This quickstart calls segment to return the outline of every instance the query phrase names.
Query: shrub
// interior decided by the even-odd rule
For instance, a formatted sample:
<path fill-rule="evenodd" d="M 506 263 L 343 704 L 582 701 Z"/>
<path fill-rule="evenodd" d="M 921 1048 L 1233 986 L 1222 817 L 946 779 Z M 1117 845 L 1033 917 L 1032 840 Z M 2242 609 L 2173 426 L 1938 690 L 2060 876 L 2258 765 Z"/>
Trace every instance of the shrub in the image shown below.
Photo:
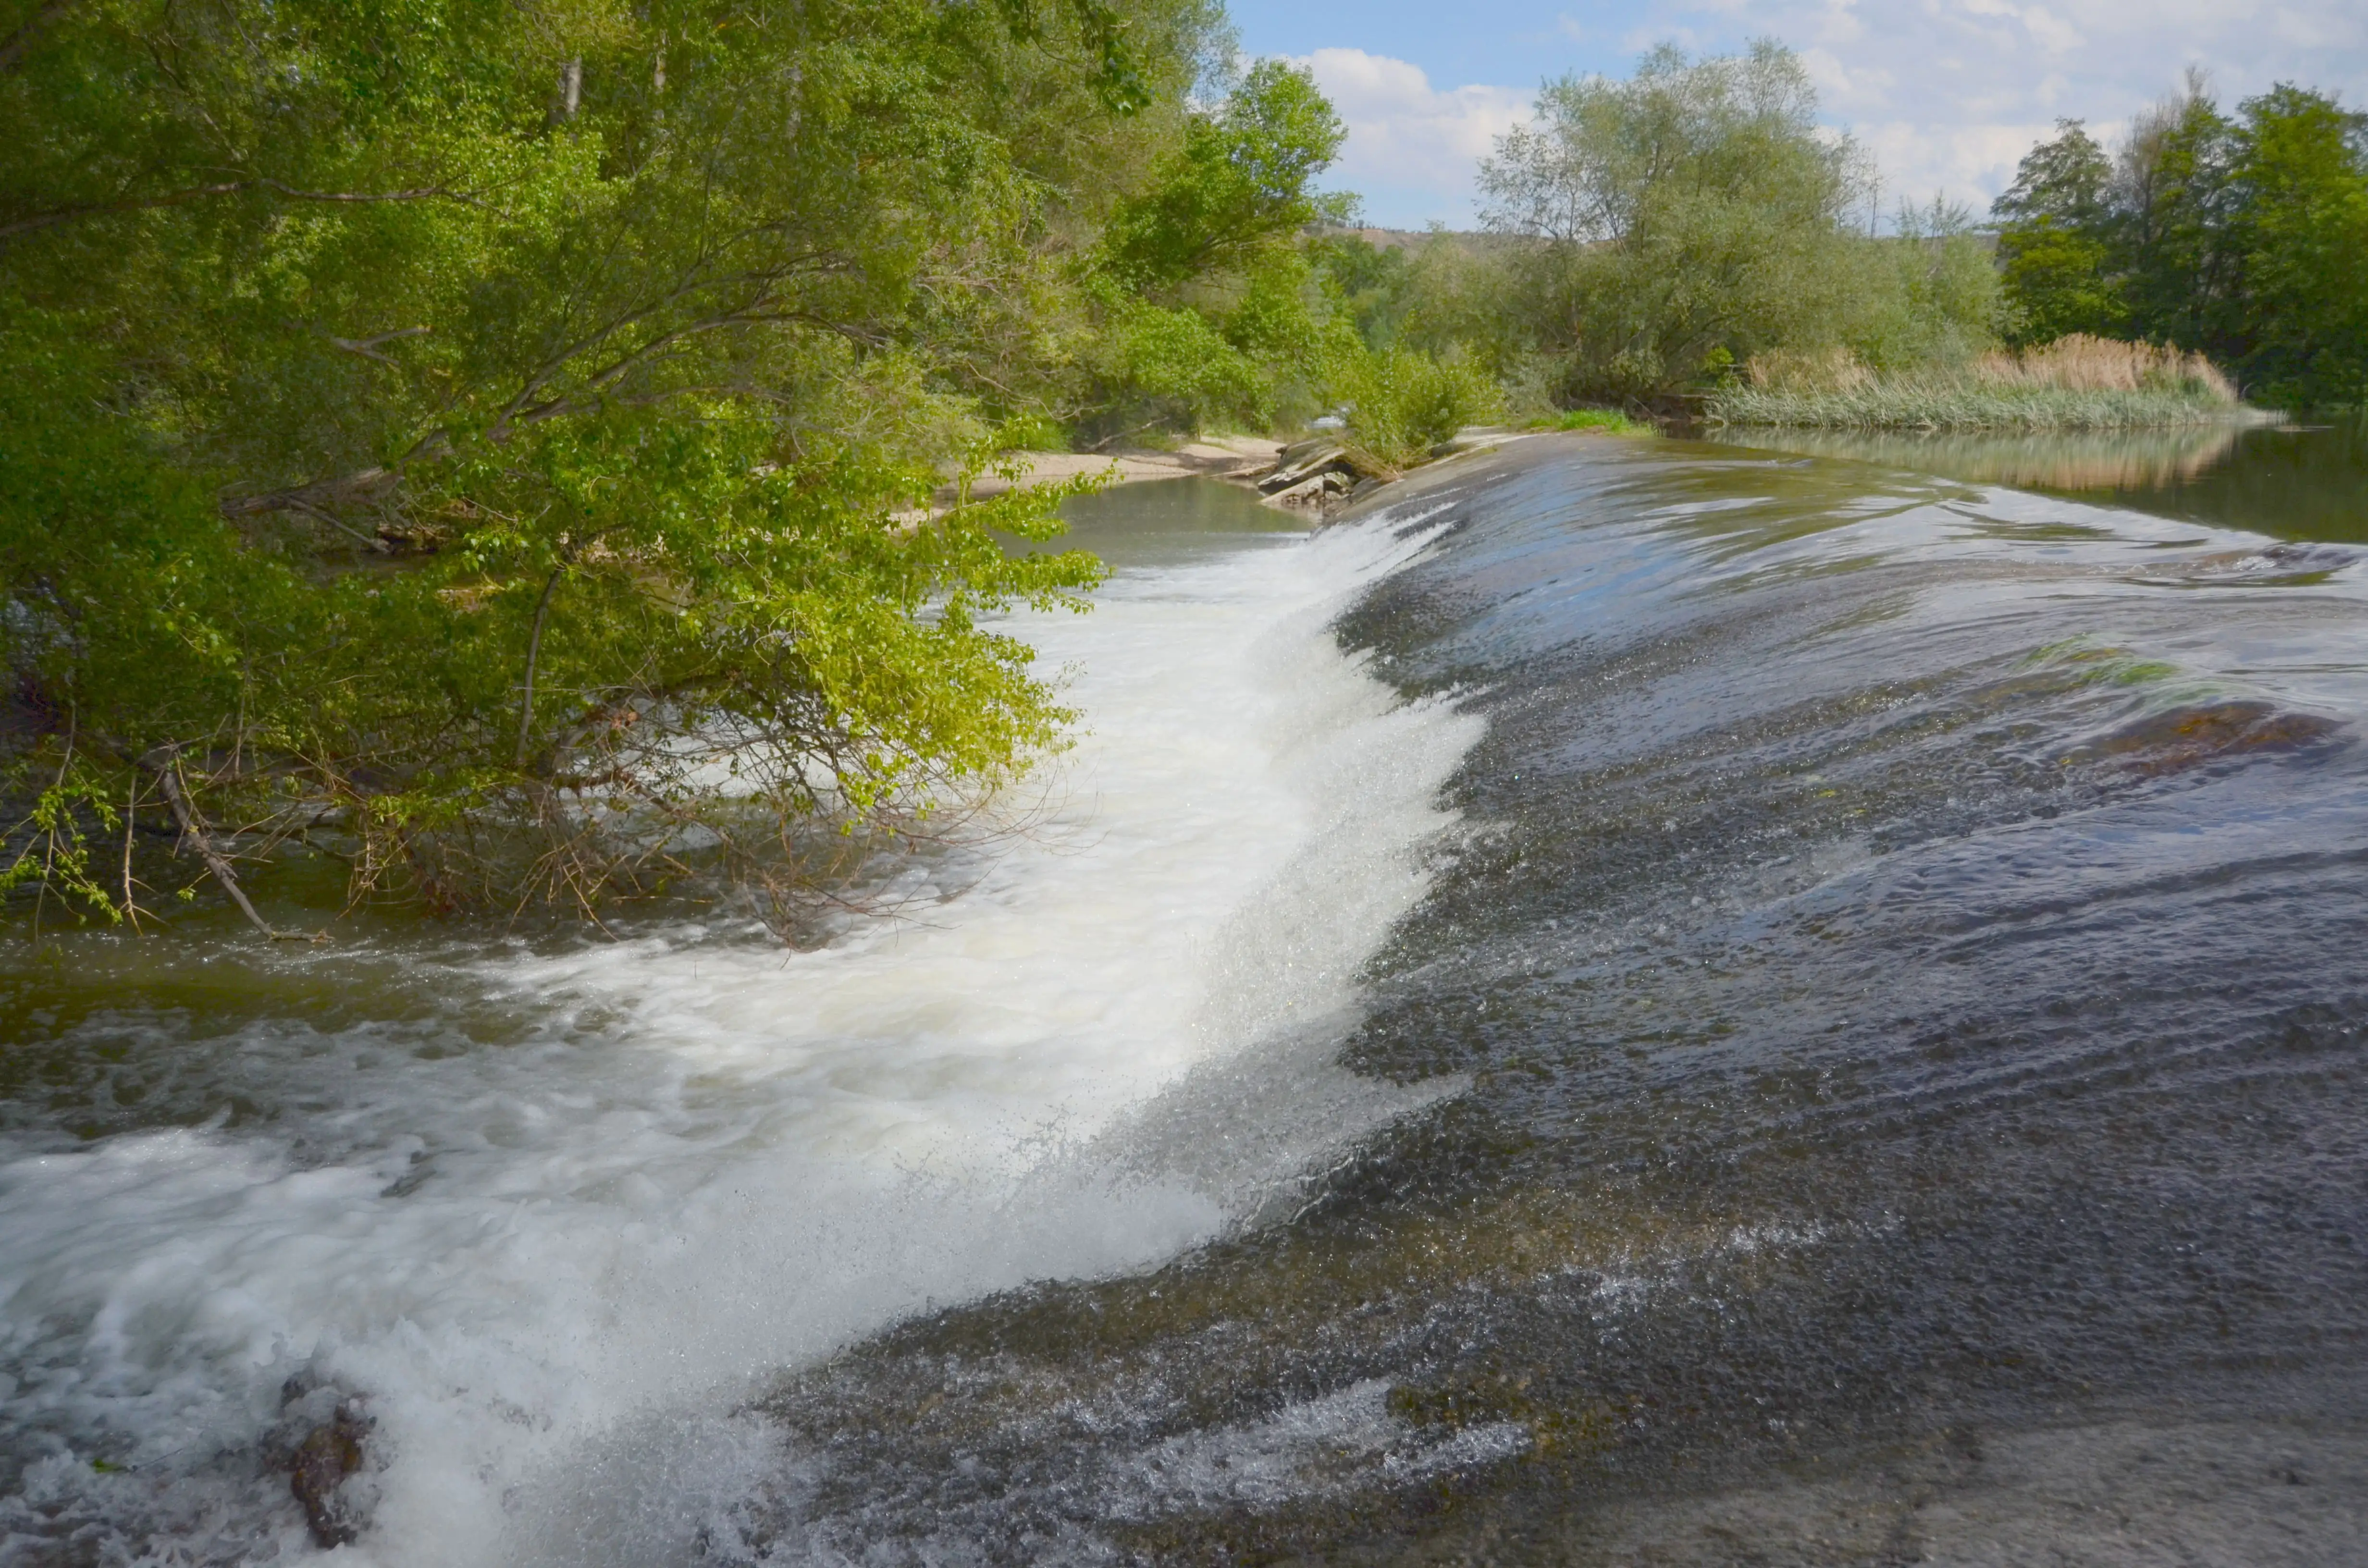
<path fill-rule="evenodd" d="M 1476 367 L 1460 356 L 1436 358 L 1402 347 L 1375 352 L 1358 346 L 1337 349 L 1332 382 L 1335 392 L 1349 405 L 1348 432 L 1352 441 L 1387 468 L 1399 469 L 1417 464 L 1465 426 L 1494 416 L 1502 403 L 1497 386 Z"/>

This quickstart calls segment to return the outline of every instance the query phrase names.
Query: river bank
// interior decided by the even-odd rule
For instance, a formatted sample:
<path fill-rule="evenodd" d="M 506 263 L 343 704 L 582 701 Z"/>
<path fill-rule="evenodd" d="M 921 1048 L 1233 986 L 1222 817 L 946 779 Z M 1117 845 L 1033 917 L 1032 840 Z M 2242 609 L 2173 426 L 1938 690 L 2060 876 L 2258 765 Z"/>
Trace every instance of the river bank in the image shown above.
<path fill-rule="evenodd" d="M 1265 437 L 1230 436 L 1198 438 L 1168 449 L 1127 449 L 1102 454 L 1027 449 L 1008 454 L 1003 460 L 1023 471 L 1017 478 L 990 472 L 973 480 L 969 490 L 973 498 L 985 499 L 1009 491 L 1084 477 L 1115 473 L 1112 483 L 1120 484 L 1182 478 L 1205 478 L 1241 483 L 1273 466 L 1285 443 Z M 940 507 L 953 504 L 958 493 L 951 483 L 936 492 L 932 501 Z"/>

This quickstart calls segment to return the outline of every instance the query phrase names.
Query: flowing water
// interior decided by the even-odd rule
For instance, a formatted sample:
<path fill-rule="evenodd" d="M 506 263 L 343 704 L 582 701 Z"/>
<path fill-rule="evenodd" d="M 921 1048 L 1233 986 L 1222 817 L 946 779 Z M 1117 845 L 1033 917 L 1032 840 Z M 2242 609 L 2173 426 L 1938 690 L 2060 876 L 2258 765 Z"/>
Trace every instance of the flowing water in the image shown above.
<path fill-rule="evenodd" d="M 216 937 L 71 937 L 8 971 L 0 1245 L 7 1554 L 29 1562 L 295 1559 L 309 1539 L 277 1457 L 344 1401 L 370 1425 L 342 1495 L 369 1562 L 2345 1562 L 2368 1537 L 2368 573 L 2352 544 L 2273 540 L 2262 525 L 1888 455 L 1547 437 L 1439 466 L 1313 539 L 1278 532 L 1212 491 L 1144 485 L 1100 498 L 1079 528 L 1122 564 L 1092 616 L 1026 622 L 1089 722 L 1026 830 L 972 863 L 916 866 L 907 917 L 788 957 L 735 929 L 661 924 L 619 944 L 509 944 L 385 927 L 297 954 Z"/>

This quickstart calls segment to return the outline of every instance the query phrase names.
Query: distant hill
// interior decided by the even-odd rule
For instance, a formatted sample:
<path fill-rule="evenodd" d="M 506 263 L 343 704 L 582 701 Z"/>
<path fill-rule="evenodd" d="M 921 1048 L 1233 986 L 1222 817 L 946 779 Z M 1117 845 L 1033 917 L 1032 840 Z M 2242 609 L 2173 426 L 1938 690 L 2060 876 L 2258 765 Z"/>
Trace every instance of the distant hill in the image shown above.
<path fill-rule="evenodd" d="M 1409 231 L 1371 227 L 1327 229 L 1325 233 L 1344 237 L 1354 237 L 1383 250 L 1414 248 L 1433 241 L 1446 241 L 1468 251 L 1477 251 L 1507 244 L 1515 237 L 1482 232 L 1439 229 Z"/>

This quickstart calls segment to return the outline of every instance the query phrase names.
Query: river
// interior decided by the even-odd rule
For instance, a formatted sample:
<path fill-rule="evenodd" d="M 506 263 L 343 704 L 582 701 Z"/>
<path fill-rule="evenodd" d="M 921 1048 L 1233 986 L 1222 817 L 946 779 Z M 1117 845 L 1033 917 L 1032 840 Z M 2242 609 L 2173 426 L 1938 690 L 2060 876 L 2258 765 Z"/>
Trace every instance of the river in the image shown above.
<path fill-rule="evenodd" d="M 270 950 L 201 917 L 168 939 L 83 933 L 7 958 L 0 1165 L 0 1553 L 22 1562 L 299 1561 L 313 1550 L 284 1455 L 345 1407 L 363 1461 L 336 1498 L 362 1562 L 2342 1562 L 2368 1531 L 2368 591 L 2355 439 L 2261 434 L 2204 455 L 1534 438 L 1437 466 L 1313 538 L 1194 481 L 1112 492 L 1076 520 L 1119 568 L 1093 614 L 1018 623 L 1069 680 L 1087 729 L 1003 837 L 907 869 L 898 912 L 792 954 L 728 924 L 655 919 L 609 942 L 355 921 L 320 949 Z M 2318 481 L 2238 481 L 2287 440 Z"/>

